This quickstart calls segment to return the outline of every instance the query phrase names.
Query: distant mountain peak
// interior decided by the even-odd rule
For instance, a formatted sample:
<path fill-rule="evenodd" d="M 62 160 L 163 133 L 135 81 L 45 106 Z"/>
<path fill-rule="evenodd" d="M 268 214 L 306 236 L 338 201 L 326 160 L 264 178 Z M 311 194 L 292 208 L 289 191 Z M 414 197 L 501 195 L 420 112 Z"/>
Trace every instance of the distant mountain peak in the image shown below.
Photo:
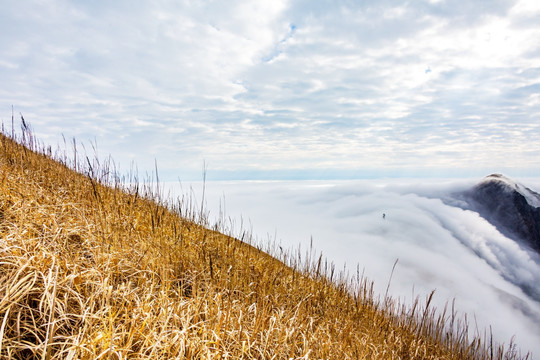
<path fill-rule="evenodd" d="M 506 187 L 506 190 L 512 191 L 511 190 L 519 191 L 519 187 L 517 183 L 511 179 L 501 174 L 495 173 L 497 174 L 491 174 L 483 178 L 477 185 L 478 186 L 483 186 L 490 183 L 499 184 L 502 186 Z"/>
<path fill-rule="evenodd" d="M 540 194 L 524 186 L 501 174 L 492 174 L 487 176 L 471 189 L 465 193 L 472 210 L 476 211 L 487 220 L 499 229 L 498 230 L 506 236 L 525 244 L 540 253 Z"/>
<path fill-rule="evenodd" d="M 504 190 L 509 191 L 516 191 L 524 197 L 528 204 L 536 208 L 540 207 L 540 194 L 528 188 L 501 174 L 495 173 L 487 176 L 480 181 L 477 187 L 487 186 L 487 184 L 498 184 L 504 187 Z"/>
<path fill-rule="evenodd" d="M 494 173 L 492 174 L 491 174 L 485 177 L 485 179 L 492 178 L 497 178 L 506 179 L 510 180 L 510 179 L 502 174 L 498 173 Z"/>

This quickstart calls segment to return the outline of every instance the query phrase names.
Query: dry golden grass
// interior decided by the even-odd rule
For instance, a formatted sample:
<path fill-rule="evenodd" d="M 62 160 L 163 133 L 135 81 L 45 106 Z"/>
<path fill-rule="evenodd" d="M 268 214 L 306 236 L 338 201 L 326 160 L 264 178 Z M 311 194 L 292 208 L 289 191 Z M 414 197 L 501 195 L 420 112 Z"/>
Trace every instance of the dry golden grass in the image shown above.
<path fill-rule="evenodd" d="M 369 283 L 360 276 L 349 278 L 340 274 L 322 260 L 291 254 L 282 255 L 279 260 L 244 242 L 203 227 L 187 201 L 165 202 L 156 185 L 140 184 L 133 174 L 122 181 L 109 162 L 105 164 L 75 155 L 71 160 L 63 153 L 55 153 L 38 145 L 25 123 L 22 138 L 0 135 L 0 357 L 14 359 L 377 359 L 520 359 L 520 355 L 489 343 L 489 339 L 469 339 L 466 325 L 454 323 L 454 313 L 435 315 L 428 302 L 411 309 L 402 309 L 390 299 L 376 302 Z"/>

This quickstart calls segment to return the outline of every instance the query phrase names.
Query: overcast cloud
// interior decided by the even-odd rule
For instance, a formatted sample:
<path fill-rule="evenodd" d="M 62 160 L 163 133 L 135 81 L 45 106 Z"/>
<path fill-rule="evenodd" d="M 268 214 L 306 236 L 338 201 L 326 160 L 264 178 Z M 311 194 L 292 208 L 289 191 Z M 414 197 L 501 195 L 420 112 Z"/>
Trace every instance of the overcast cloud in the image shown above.
<path fill-rule="evenodd" d="M 19 1 L 5 4 L 0 15 L 0 45 L 3 53 L 0 63 L 0 118 L 9 126 L 12 106 L 30 121 L 41 139 L 55 146 L 62 133 L 85 142 L 96 138 L 102 153 L 110 154 L 126 169 L 134 159 L 142 170 L 153 169 L 155 158 L 164 177 L 199 178 L 204 161 L 212 178 L 328 178 L 332 177 L 484 175 L 497 170 L 515 176 L 540 176 L 540 142 L 540 5 L 534 0 L 462 1 L 289 1 L 285 0 L 212 2 L 162 1 L 143 2 L 121 1 Z"/>

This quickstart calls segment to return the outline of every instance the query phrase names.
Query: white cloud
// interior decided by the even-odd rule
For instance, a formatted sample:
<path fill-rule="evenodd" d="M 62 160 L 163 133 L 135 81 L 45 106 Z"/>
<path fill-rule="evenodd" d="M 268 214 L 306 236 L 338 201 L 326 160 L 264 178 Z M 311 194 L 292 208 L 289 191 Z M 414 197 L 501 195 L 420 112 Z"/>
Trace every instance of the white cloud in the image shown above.
<path fill-rule="evenodd" d="M 156 156 L 169 173 L 197 172 L 204 158 L 220 171 L 258 169 L 362 169 L 379 167 L 415 171 L 452 167 L 472 171 L 477 168 L 510 167 L 540 173 L 535 155 L 540 149 L 534 136 L 540 107 L 537 97 L 539 83 L 540 29 L 535 2 L 494 1 L 488 8 L 481 1 L 471 1 L 458 7 L 443 1 L 407 3 L 381 2 L 328 4 L 308 1 L 216 2 L 84 3 L 65 0 L 53 3 L 21 1 L 9 6 L 1 13 L 0 43 L 5 55 L 0 64 L 1 119 L 10 118 L 12 104 L 31 121 L 41 138 L 59 139 L 58 131 L 85 140 L 98 136 L 104 150 L 120 158 L 138 158 L 141 168 L 152 168 Z M 144 145 L 164 152 L 140 151 Z M 136 124 L 154 124 L 153 129 Z"/>
<path fill-rule="evenodd" d="M 528 17 L 538 16 L 540 13 L 540 7 L 537 1 L 531 0 L 519 0 L 514 6 L 511 10 L 511 15 L 523 16 Z"/>
<path fill-rule="evenodd" d="M 348 271 L 355 272 L 357 263 L 368 278 L 374 282 L 376 294 L 384 296 L 394 261 L 399 259 L 390 287 L 390 294 L 410 305 L 417 295 L 422 299 L 435 289 L 434 303 L 439 310 L 454 299 L 458 312 L 467 314 L 472 330 L 477 326 L 480 334 L 492 324 L 495 340 L 508 343 L 513 335 L 524 351 L 531 350 L 536 354 L 540 352 L 537 340 L 540 335 L 540 302 L 525 294 L 519 286 L 535 287 L 540 279 L 540 257 L 519 247 L 516 243 L 500 234 L 494 227 L 476 213 L 464 210 L 457 206 L 466 206 L 453 193 L 469 188 L 476 180 L 448 181 L 402 180 L 374 180 L 327 182 L 290 181 L 280 182 L 210 182 L 206 184 L 205 195 L 211 219 L 220 219 L 220 210 L 226 212 L 221 219 L 223 226 L 237 236 L 242 230 L 250 231 L 264 243 L 274 240 L 286 249 L 297 249 L 300 243 L 303 254 L 313 244 L 317 257 L 319 251 L 340 270 L 346 262 Z M 202 184 L 192 185 L 199 200 Z"/>

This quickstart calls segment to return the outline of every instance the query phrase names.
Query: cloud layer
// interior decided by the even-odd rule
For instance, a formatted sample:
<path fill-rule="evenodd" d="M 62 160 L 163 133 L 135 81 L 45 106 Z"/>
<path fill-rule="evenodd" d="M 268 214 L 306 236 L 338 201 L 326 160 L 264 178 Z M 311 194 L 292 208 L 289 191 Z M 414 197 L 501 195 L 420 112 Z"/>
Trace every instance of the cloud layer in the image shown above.
<path fill-rule="evenodd" d="M 126 1 L 85 3 L 65 0 L 52 2 L 19 1 L 5 7 L 0 16 L 0 43 L 4 54 L 0 63 L 0 116 L 5 123 L 10 123 L 11 105 L 24 114 L 45 141 L 55 145 L 61 133 L 86 141 L 97 138 L 102 150 L 126 166 L 134 158 L 142 169 L 152 169 L 156 158 L 163 173 L 170 177 L 199 178 L 203 160 L 208 164 L 215 178 L 286 177 L 291 173 L 317 177 L 347 171 L 343 176 L 358 177 L 365 171 L 386 175 L 448 175 L 449 168 L 464 174 L 482 175 L 488 172 L 507 170 L 510 174 L 538 176 L 540 91 L 540 6 L 532 0 L 469 1 L 458 6 L 447 1 L 400 2 L 396 1 L 351 2 L 301 1 L 236 1 L 228 3 L 159 1 L 145 4 Z"/>
<path fill-rule="evenodd" d="M 494 339 L 507 344 L 514 335 L 517 343 L 524 351 L 531 350 L 537 355 L 540 351 L 537 340 L 540 336 L 540 302 L 537 295 L 524 292 L 523 287 L 536 288 L 540 278 L 540 256 L 519 246 L 474 212 L 460 208 L 458 200 L 451 194 L 469 188 L 475 182 L 470 180 L 445 182 L 364 180 L 332 182 L 321 181 L 261 182 L 211 182 L 206 185 L 206 197 L 211 219 L 219 220 L 237 236 L 242 230 L 251 231 L 262 242 L 275 241 L 284 248 L 308 250 L 312 242 L 318 257 L 318 252 L 342 269 L 344 265 L 355 274 L 357 264 L 369 280 L 374 281 L 376 294 L 384 295 L 394 263 L 398 259 L 390 286 L 390 295 L 410 305 L 417 295 L 423 301 L 431 291 L 435 290 L 434 304 L 440 311 L 455 298 L 455 307 L 461 314 L 466 313 L 472 333 L 477 331 L 482 337 L 492 324 Z M 201 184 L 194 184 L 192 189 L 200 200 Z M 170 188 L 178 188 L 178 184 L 170 184 Z M 524 183 L 533 189 L 535 184 Z"/>

